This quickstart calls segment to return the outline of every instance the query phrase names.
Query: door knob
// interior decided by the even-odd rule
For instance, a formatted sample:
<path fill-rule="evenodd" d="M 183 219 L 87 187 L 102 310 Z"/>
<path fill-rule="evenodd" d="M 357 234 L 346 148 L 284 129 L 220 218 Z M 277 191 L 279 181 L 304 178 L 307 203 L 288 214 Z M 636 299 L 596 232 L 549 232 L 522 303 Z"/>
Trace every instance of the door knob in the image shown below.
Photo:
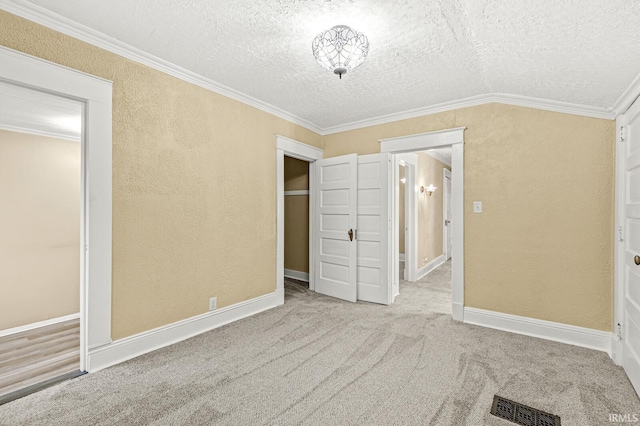
<path fill-rule="evenodd" d="M 353 229 L 350 229 L 348 232 L 348 234 L 351 242 L 352 240 L 353 242 Z M 639 260 L 640 262 L 640 258 L 639 256 Z"/>
<path fill-rule="evenodd" d="M 634 258 L 634 262 L 636 265 L 640 265 L 640 257 L 639 255 L 635 255 Z"/>

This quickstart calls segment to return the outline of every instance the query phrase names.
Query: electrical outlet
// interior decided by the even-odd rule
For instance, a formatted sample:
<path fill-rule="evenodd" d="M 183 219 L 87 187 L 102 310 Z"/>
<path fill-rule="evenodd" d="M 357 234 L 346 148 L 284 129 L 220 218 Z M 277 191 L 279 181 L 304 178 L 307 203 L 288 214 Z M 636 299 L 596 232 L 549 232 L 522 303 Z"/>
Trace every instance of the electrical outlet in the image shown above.
<path fill-rule="evenodd" d="M 217 297 L 211 297 L 209 303 L 209 311 L 212 311 L 216 309 L 217 307 Z"/>

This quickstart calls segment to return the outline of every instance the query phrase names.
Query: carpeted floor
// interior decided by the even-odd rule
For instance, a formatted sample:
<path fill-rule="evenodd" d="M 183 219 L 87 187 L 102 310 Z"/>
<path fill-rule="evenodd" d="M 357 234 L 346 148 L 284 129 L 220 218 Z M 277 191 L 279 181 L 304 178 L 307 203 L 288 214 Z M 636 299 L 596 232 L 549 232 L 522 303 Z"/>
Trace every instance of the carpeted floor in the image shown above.
<path fill-rule="evenodd" d="M 563 426 L 609 424 L 609 413 L 640 413 L 640 402 L 625 375 L 604 353 L 451 321 L 446 301 L 449 267 L 447 263 L 418 283 L 403 283 L 395 305 L 389 307 L 365 303 L 352 304 L 316 294 L 300 286 L 287 283 L 285 305 L 116 366 L 62 384 L 0 407 L 0 425 L 217 425 L 294 424 L 331 425 L 511 425 L 488 414 L 494 394 L 561 416 Z"/>

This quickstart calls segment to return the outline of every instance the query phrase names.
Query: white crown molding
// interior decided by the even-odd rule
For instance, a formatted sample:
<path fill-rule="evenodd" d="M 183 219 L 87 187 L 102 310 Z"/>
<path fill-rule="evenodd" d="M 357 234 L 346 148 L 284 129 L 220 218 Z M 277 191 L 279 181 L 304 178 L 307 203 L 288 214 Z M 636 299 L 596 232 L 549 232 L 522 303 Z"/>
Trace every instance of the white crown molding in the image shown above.
<path fill-rule="evenodd" d="M 323 128 L 307 120 L 274 106 L 190 71 L 66 18 L 24 0 L 0 0 L 0 9 L 24 18 L 129 59 L 190 83 L 253 107 L 308 129 L 323 136 L 447 111 L 492 103 L 500 103 L 603 119 L 613 119 L 633 102 L 640 91 L 640 74 L 619 98 L 613 109 L 603 108 L 502 93 L 494 93 L 479 95 L 420 108 Z"/>
<path fill-rule="evenodd" d="M 321 135 L 321 129 L 313 123 L 289 113 L 279 108 L 209 79 L 145 52 L 111 37 L 24 0 L 0 0 L 0 8 L 8 12 L 29 20 L 54 30 L 152 68 L 182 80 L 243 103 L 308 129 Z"/>
<path fill-rule="evenodd" d="M 627 88 L 621 95 L 615 103 L 613 109 L 617 115 L 625 113 L 633 103 L 640 95 L 640 72 Z"/>
<path fill-rule="evenodd" d="M 557 101 L 547 100 L 517 95 L 496 93 L 474 96 L 458 100 L 446 102 L 430 106 L 397 113 L 390 114 L 331 127 L 323 128 L 321 133 L 323 136 L 397 121 L 419 117 L 453 110 L 493 103 L 498 103 L 544 110 L 603 119 L 614 119 L 617 113 L 608 109 Z"/>

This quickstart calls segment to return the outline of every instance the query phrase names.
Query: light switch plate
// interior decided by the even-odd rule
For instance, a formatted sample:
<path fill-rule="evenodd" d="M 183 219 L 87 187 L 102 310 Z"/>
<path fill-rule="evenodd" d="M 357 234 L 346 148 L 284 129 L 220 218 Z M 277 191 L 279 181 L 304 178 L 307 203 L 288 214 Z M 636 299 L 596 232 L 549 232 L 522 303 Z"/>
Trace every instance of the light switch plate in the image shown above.
<path fill-rule="evenodd" d="M 473 209 L 474 213 L 482 213 L 482 202 L 480 201 L 474 201 L 473 204 Z"/>

